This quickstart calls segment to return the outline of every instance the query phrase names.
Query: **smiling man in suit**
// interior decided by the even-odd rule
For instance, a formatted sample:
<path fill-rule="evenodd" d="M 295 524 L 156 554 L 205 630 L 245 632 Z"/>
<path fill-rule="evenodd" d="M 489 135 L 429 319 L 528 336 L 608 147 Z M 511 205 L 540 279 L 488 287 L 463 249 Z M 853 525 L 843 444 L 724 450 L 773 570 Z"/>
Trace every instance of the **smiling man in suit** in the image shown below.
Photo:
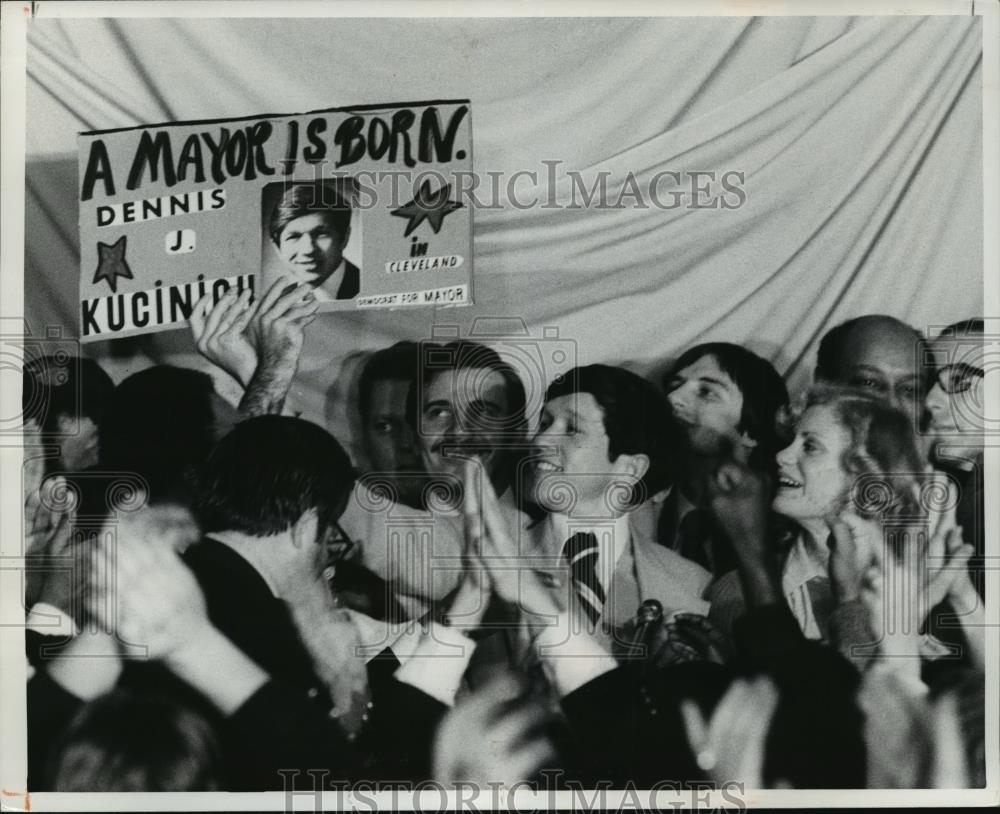
<path fill-rule="evenodd" d="M 484 468 L 470 465 L 465 493 L 476 505 L 466 509 L 470 551 L 480 551 L 478 536 L 483 536 L 481 569 L 490 576 L 484 588 L 473 567 L 448 614 L 458 616 L 481 607 L 483 594 L 498 601 L 505 612 L 494 616 L 493 628 L 479 638 L 465 679 L 474 689 L 508 664 L 527 678 L 532 688 L 550 699 L 565 696 L 635 656 L 632 627 L 640 605 L 651 599 L 660 603 L 666 624 L 706 616 L 710 605 L 702 596 L 712 577 L 706 569 L 653 541 L 636 521 L 635 509 L 667 484 L 669 445 L 664 398 L 652 383 L 623 368 L 601 365 L 574 368 L 548 386 L 531 455 L 522 466 L 524 492 L 545 514 L 541 519 L 514 527 L 507 521 Z M 486 528 L 477 532 L 480 513 Z"/>
<path fill-rule="evenodd" d="M 296 281 L 311 284 L 316 301 L 323 302 L 355 298 L 358 294 L 360 285 L 360 270 L 343 255 L 350 237 L 351 209 L 348 200 L 331 181 L 289 184 L 272 212 L 268 224 L 268 232 L 276 251 L 287 271 Z"/>
<path fill-rule="evenodd" d="M 674 612 L 706 613 L 709 604 L 700 598 L 711 577 L 701 566 L 643 536 L 630 520 L 633 509 L 668 484 L 668 434 L 665 426 L 666 406 L 656 387 L 639 376 L 618 366 L 592 365 L 573 369 L 549 386 L 533 445 L 535 450 L 528 472 L 530 495 L 549 514 L 526 530 L 532 550 L 561 558 L 569 567 L 569 580 L 579 605 L 595 627 L 595 634 L 609 643 L 643 601 L 654 598 L 662 604 L 665 617 Z"/>

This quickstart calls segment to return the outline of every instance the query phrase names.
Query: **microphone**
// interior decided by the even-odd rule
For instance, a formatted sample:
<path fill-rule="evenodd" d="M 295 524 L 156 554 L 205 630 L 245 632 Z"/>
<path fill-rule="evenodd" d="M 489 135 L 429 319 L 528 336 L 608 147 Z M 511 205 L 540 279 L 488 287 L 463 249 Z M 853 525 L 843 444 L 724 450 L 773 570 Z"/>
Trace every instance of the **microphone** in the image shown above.
<path fill-rule="evenodd" d="M 663 617 L 663 608 L 661 603 L 654 599 L 644 600 L 637 612 L 638 621 L 631 645 L 631 650 L 636 656 L 648 657 L 652 634 L 658 625 L 662 623 Z"/>

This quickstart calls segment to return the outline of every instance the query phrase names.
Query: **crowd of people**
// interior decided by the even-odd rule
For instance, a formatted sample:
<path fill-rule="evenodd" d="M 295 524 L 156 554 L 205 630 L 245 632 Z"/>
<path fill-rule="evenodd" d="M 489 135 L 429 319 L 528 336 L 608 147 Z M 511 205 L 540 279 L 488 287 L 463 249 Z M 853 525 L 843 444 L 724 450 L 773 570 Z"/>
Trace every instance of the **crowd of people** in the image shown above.
<path fill-rule="evenodd" d="M 328 781 L 528 783 L 554 771 L 585 786 L 740 782 L 751 788 L 977 788 L 984 784 L 983 321 L 970 318 L 930 338 L 890 316 L 864 315 L 832 328 L 820 342 L 813 386 L 793 400 L 773 364 L 739 345 L 718 341 L 683 350 L 657 383 L 618 365 L 588 364 L 557 372 L 540 400 L 496 349 L 471 340 L 401 342 L 368 355 L 355 392 L 362 444 L 354 459 L 326 428 L 287 413 L 285 402 L 317 304 L 309 285 L 279 280 L 254 302 L 249 291 L 202 299 L 190 317 L 198 351 L 245 388 L 238 408 L 221 398 L 204 372 L 159 364 L 114 383 L 94 361 L 40 359 L 25 368 L 25 503 L 29 790 L 174 791 L 314 788 L 317 769 Z"/>

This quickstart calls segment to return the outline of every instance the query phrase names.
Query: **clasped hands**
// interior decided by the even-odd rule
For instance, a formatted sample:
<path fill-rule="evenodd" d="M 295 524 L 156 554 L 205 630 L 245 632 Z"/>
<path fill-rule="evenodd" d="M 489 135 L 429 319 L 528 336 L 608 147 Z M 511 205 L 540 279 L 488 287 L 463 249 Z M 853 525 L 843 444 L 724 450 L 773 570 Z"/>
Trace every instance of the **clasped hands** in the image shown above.
<path fill-rule="evenodd" d="M 535 555 L 542 556 L 542 552 L 533 552 L 528 556 L 519 550 L 500 508 L 494 489 L 486 473 L 473 460 L 467 460 L 463 474 L 463 513 L 465 529 L 465 545 L 463 553 L 464 577 L 439 620 L 443 623 L 469 634 L 479 629 L 490 600 L 494 596 L 518 610 L 522 621 L 533 627 L 550 625 L 566 610 L 567 604 L 554 580 L 540 568 Z"/>

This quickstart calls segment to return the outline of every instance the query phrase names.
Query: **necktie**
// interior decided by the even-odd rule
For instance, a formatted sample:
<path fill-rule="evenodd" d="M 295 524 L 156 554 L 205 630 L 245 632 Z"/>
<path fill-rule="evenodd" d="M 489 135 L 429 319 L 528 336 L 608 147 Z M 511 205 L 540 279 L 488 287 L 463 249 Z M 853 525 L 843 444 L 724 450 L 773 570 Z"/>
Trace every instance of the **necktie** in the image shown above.
<path fill-rule="evenodd" d="M 596 623 L 601 614 L 605 600 L 605 594 L 597 574 L 598 544 L 596 535 L 590 533 L 577 533 L 567 540 L 563 549 L 563 556 L 569 564 L 574 588 L 591 623 Z"/>

